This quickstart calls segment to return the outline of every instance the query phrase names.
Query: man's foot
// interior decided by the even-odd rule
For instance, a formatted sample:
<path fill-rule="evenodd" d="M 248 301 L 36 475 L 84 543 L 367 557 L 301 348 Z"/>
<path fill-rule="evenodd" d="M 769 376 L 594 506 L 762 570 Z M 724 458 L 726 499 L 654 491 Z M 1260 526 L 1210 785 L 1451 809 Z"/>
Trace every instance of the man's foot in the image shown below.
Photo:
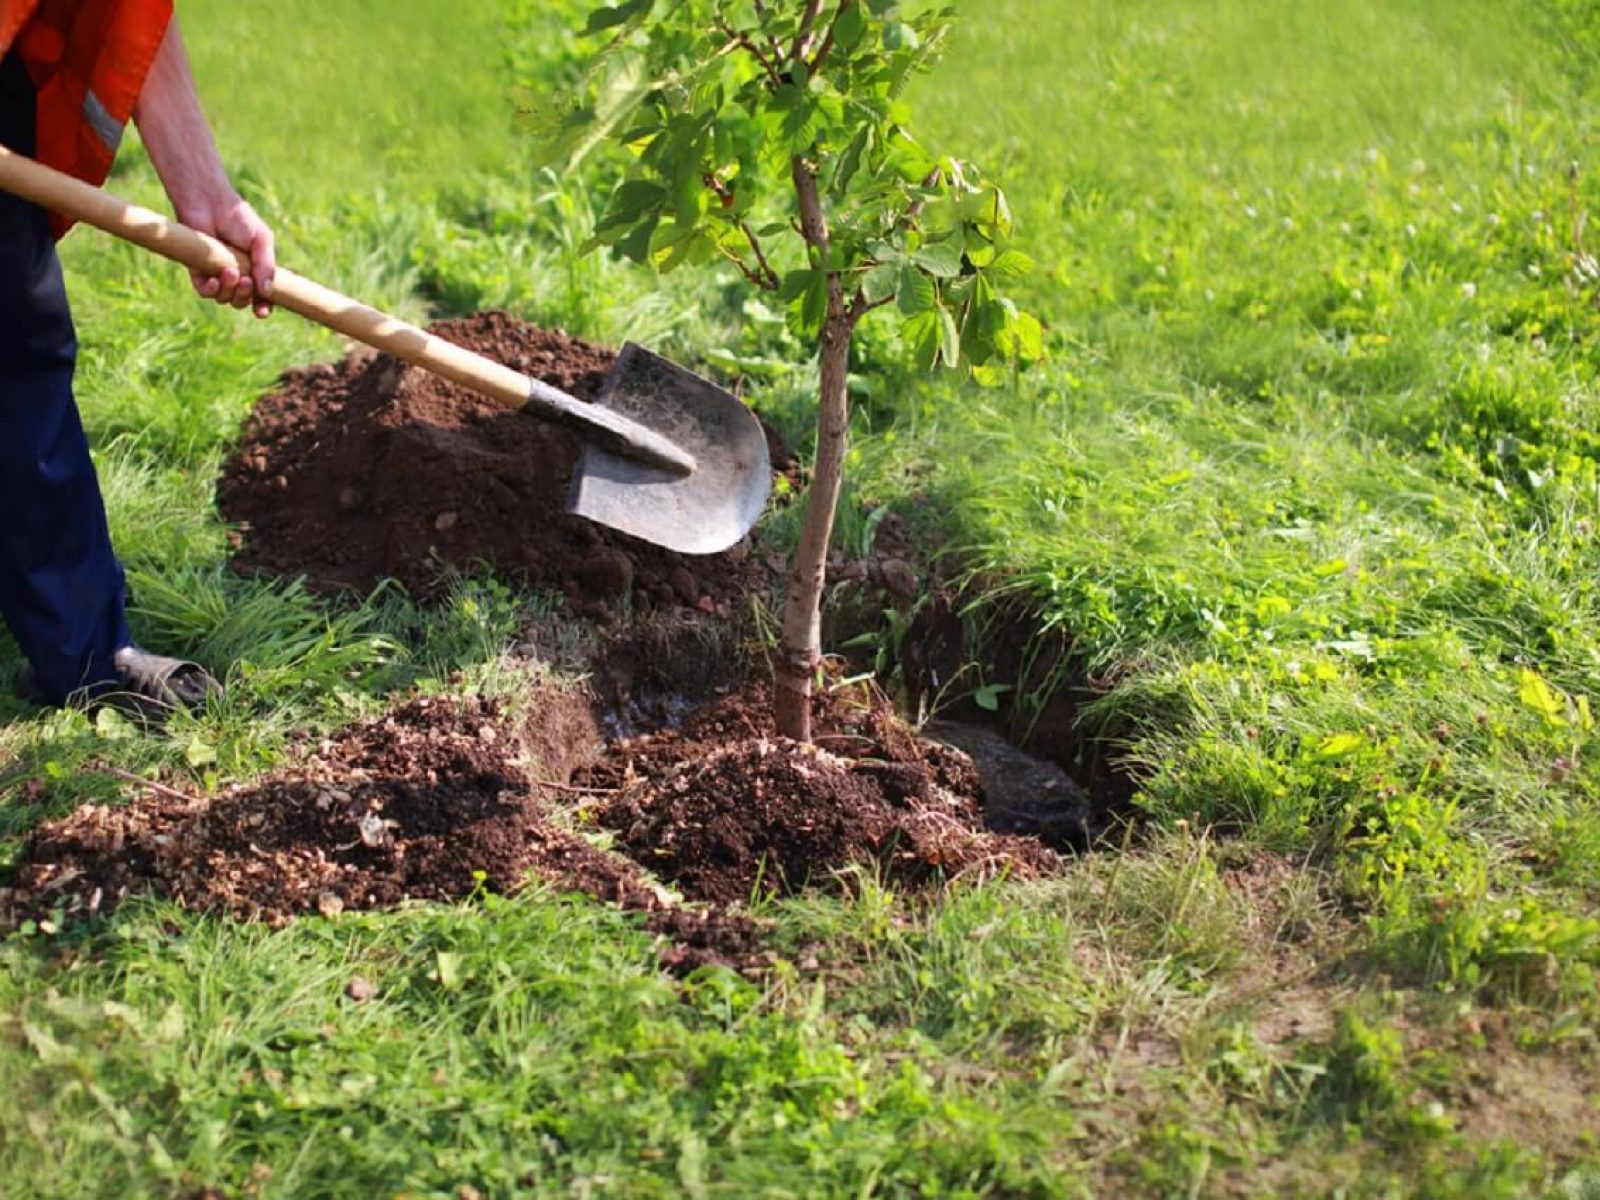
<path fill-rule="evenodd" d="M 159 720 L 177 709 L 194 710 L 223 693 L 220 683 L 197 663 L 154 654 L 138 646 L 127 646 L 115 653 L 113 663 L 117 673 L 117 679 L 78 689 L 66 698 L 64 705 L 89 709 L 105 705 L 146 720 Z M 25 667 L 14 689 L 22 699 L 43 706 L 53 706 L 55 702 L 41 689 L 31 669 Z"/>
<path fill-rule="evenodd" d="M 221 684 L 198 663 L 154 654 L 136 645 L 131 645 L 118 651 L 113 660 L 118 673 L 119 691 L 133 695 L 169 710 L 179 708 L 195 710 L 222 693 Z"/>

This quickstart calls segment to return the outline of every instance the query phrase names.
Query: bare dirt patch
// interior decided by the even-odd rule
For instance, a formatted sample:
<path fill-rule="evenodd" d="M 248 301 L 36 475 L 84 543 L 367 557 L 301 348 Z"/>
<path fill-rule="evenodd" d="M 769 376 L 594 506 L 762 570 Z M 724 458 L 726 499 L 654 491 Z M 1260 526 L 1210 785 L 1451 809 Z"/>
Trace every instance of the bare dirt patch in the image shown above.
<path fill-rule="evenodd" d="M 1220 876 L 1231 893 L 1242 901 L 1240 937 L 1245 948 L 1220 998 L 1225 1006 L 1248 1013 L 1253 1035 L 1265 1047 L 1285 1047 L 1332 1038 L 1337 1015 L 1355 990 L 1349 979 L 1348 947 L 1358 934 L 1354 923 L 1321 894 L 1325 881 L 1305 863 L 1274 852 L 1256 849 L 1228 863 Z"/>
<path fill-rule="evenodd" d="M 1476 1141 L 1538 1146 L 1564 1160 L 1592 1150 L 1600 1129 L 1600 1055 L 1591 1039 L 1587 1044 L 1536 1055 L 1499 1045 L 1469 1061 L 1464 1071 L 1465 1081 L 1456 1087 L 1454 1114 L 1463 1132 Z"/>
<path fill-rule="evenodd" d="M 318 364 L 284 374 L 277 390 L 258 401 L 218 487 L 219 507 L 240 530 L 235 565 L 241 570 L 302 577 L 317 588 L 369 590 L 385 578 L 397 579 L 417 595 L 429 594 L 445 573 L 491 567 L 502 576 L 564 593 L 575 610 L 592 616 L 684 606 L 727 615 L 750 590 L 766 586 L 772 568 L 752 555 L 747 541 L 715 556 L 681 556 L 601 528 L 564 511 L 571 478 L 581 448 L 573 433 L 518 413 L 389 356 L 358 350 L 334 364 Z M 538 329 L 499 312 L 436 323 L 431 332 L 585 399 L 596 399 L 615 352 L 557 331 Z M 792 470 L 793 455 L 774 443 L 774 464 Z"/>

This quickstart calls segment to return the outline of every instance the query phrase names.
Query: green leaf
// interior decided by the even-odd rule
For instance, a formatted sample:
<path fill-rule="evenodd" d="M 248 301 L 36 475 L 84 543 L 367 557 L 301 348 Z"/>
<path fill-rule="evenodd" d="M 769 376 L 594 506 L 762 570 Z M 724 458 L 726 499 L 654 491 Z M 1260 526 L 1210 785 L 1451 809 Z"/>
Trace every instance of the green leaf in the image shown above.
<path fill-rule="evenodd" d="M 653 6 L 653 0 L 627 0 L 619 5 L 604 7 L 591 11 L 583 31 L 584 35 L 591 35 L 625 23 L 633 18 L 649 11 Z"/>
<path fill-rule="evenodd" d="M 986 685 L 976 689 L 972 695 L 974 703 L 980 708 L 990 712 L 999 712 L 999 696 L 1011 690 L 1011 685 L 997 684 Z"/>
<path fill-rule="evenodd" d="M 939 320 L 940 346 L 940 356 L 947 367 L 954 368 L 959 364 L 961 356 L 961 337 L 959 328 L 952 312 L 949 307 L 941 303 L 936 303 L 936 310 Z"/>
<path fill-rule="evenodd" d="M 860 42 L 866 27 L 865 18 L 859 5 L 853 5 L 840 11 L 833 25 L 833 33 L 836 46 L 844 50 L 851 50 Z"/>
<path fill-rule="evenodd" d="M 889 143 L 890 160 L 897 175 L 905 182 L 920 185 L 932 174 L 937 164 L 934 159 L 921 145 L 902 131 L 897 131 Z"/>
<path fill-rule="evenodd" d="M 1366 741 L 1361 734 L 1347 732 L 1332 735 L 1324 739 L 1318 748 L 1319 756 L 1325 758 L 1335 758 L 1344 756 L 1362 747 Z"/>
<path fill-rule="evenodd" d="M 953 237 L 934 243 L 926 244 L 914 252 L 911 257 L 920 266 L 930 274 L 939 278 L 953 278 L 961 274 L 964 247 L 960 237 Z"/>
<path fill-rule="evenodd" d="M 820 271 L 813 273 L 816 277 L 812 285 L 802 297 L 800 315 L 803 328 L 809 331 L 820 329 L 827 315 L 829 296 L 827 273 Z"/>
<path fill-rule="evenodd" d="M 672 204 L 674 220 L 681 225 L 690 225 L 696 222 L 705 210 L 710 192 L 703 180 L 698 159 L 686 157 L 678 162 L 672 183 Z"/>
<path fill-rule="evenodd" d="M 961 216 L 988 236 L 1008 236 L 1012 227 L 1012 215 L 1007 201 L 1000 189 L 991 185 L 985 185 L 977 191 L 965 197 L 960 204 Z"/>
<path fill-rule="evenodd" d="M 1026 276 L 1034 270 L 1036 265 L 1033 259 L 1026 254 L 1016 250 L 1008 250 L 999 254 L 986 268 L 988 272 L 1001 279 L 1012 280 Z"/>
<path fill-rule="evenodd" d="M 186 1019 L 184 1011 L 177 1000 L 175 1000 L 168 1005 L 152 1030 L 151 1035 L 154 1040 L 164 1043 L 176 1042 L 182 1038 L 186 1030 Z"/>
<path fill-rule="evenodd" d="M 1536 672 L 1528 668 L 1523 668 L 1520 673 L 1519 696 L 1524 706 L 1541 715 L 1549 726 L 1567 726 L 1565 696 L 1555 690 Z"/>
<path fill-rule="evenodd" d="M 1029 313 L 1019 311 L 1010 323 L 1015 341 L 1017 356 L 1026 361 L 1038 360 L 1044 356 L 1042 325 L 1037 317 Z"/>
<path fill-rule="evenodd" d="M 933 282 L 921 271 L 909 262 L 901 266 L 898 293 L 899 310 L 908 316 L 931 312 L 937 302 L 937 295 Z"/>
<path fill-rule="evenodd" d="M 116 710 L 109 707 L 103 707 L 96 712 L 94 719 L 94 726 L 98 735 L 107 740 L 127 740 L 136 737 L 136 732 L 131 723 Z"/>
<path fill-rule="evenodd" d="M 627 49 L 609 56 L 597 78 L 592 99 L 586 104 L 574 104 L 570 101 L 554 114 L 528 113 L 529 121 L 535 127 L 537 162 L 557 168 L 563 172 L 570 171 L 601 143 L 616 136 L 617 131 L 635 112 L 655 86 L 649 75 L 650 66 L 643 54 Z M 636 140 L 636 135 L 624 138 L 625 144 Z"/>
<path fill-rule="evenodd" d="M 666 197 L 666 189 L 660 184 L 650 180 L 636 179 L 623 182 L 613 194 L 602 217 L 597 226 L 598 230 L 632 225 L 647 211 L 661 206 Z"/>
<path fill-rule="evenodd" d="M 203 740 L 196 734 L 190 740 L 185 750 L 185 760 L 191 767 L 196 768 L 216 763 L 218 759 L 217 751 L 213 746 Z"/>
<path fill-rule="evenodd" d="M 902 263 L 891 261 L 879 263 L 866 272 L 862 279 L 861 290 L 864 299 L 869 303 L 878 303 L 893 297 L 898 290 Z"/>
<path fill-rule="evenodd" d="M 847 187 L 858 171 L 864 154 L 870 144 L 871 126 L 863 126 L 851 140 L 844 153 L 840 156 L 834 174 L 833 187 L 842 191 Z"/>
<path fill-rule="evenodd" d="M 918 363 L 924 369 L 931 369 L 937 361 L 940 351 L 940 325 L 938 317 L 931 309 L 907 318 L 904 327 L 904 336 L 910 345 Z"/>
<path fill-rule="evenodd" d="M 778 293 L 779 299 L 788 301 L 797 299 L 810 289 L 821 272 L 811 269 L 802 269 L 787 272 L 782 279 Z"/>
<path fill-rule="evenodd" d="M 668 273 L 687 262 L 703 263 L 715 249 L 715 242 L 700 228 L 693 224 L 674 223 L 660 225 L 651 239 L 649 254 L 658 271 Z"/>
<path fill-rule="evenodd" d="M 436 972 L 439 983 L 445 990 L 454 990 L 461 983 L 461 969 L 462 957 L 459 953 L 440 951 L 436 953 Z"/>
<path fill-rule="evenodd" d="M 1010 381 L 1010 373 L 1005 363 L 997 360 L 992 360 L 984 363 L 973 363 L 970 368 L 972 378 L 982 388 L 994 388 L 1003 386 Z"/>
<path fill-rule="evenodd" d="M 921 40 L 915 29 L 906 22 L 890 21 L 885 26 L 883 36 L 884 46 L 891 51 L 904 50 L 915 50 L 920 46 Z"/>
<path fill-rule="evenodd" d="M 963 346 L 966 357 L 973 364 L 982 364 L 1001 352 L 1001 343 L 1009 318 L 1006 307 L 995 299 L 991 290 L 979 283 L 973 290 L 973 300 L 966 310 L 966 316 L 963 326 Z"/>
<path fill-rule="evenodd" d="M 658 217 L 653 215 L 635 225 L 625 236 L 618 239 L 614 244 L 616 252 L 629 260 L 643 265 L 649 261 L 651 244 L 658 221 Z"/>

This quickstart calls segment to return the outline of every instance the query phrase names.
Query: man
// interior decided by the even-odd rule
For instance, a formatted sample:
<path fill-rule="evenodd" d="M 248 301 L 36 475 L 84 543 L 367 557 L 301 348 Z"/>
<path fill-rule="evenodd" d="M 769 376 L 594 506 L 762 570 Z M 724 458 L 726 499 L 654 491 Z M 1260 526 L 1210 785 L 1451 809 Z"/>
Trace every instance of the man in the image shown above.
<path fill-rule="evenodd" d="M 124 575 L 110 544 L 104 507 L 71 388 L 77 345 L 54 241 L 67 230 L 65 220 L 0 192 L 0 613 L 29 662 L 18 690 L 39 703 L 57 704 L 117 696 L 146 711 L 199 705 L 219 686 L 200 666 L 152 653 L 133 644 L 126 622 Z M 232 269 L 192 281 L 201 297 L 268 315 L 275 263 L 273 234 L 229 183 L 199 102 L 170 0 L 0 0 L 0 143 L 98 185 L 105 178 L 126 120 L 134 119 L 179 220 L 250 253 L 250 273 Z"/>

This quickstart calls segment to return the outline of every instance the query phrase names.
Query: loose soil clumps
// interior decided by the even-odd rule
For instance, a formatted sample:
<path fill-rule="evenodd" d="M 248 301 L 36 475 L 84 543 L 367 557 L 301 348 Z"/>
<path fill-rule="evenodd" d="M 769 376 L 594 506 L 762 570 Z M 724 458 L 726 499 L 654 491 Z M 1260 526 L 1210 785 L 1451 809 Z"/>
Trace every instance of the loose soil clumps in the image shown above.
<path fill-rule="evenodd" d="M 808 886 L 833 887 L 841 871 L 854 865 L 876 866 L 892 884 L 922 885 L 936 878 L 1034 873 L 1054 857 L 1040 845 L 983 833 L 975 801 L 936 787 L 927 768 L 914 764 L 864 763 L 841 759 L 813 745 L 764 738 L 737 743 L 703 761 L 693 761 L 629 791 L 600 815 L 603 822 L 617 831 L 629 853 L 693 898 L 731 904 L 766 895 L 790 895 Z"/>
<path fill-rule="evenodd" d="M 663 936 L 662 964 L 680 974 L 709 963 L 748 970 L 771 962 L 758 925 L 743 915 L 679 908 L 633 864 L 558 826 L 537 792 L 544 772 L 567 776 L 575 756 L 598 745 L 598 735 L 581 695 L 551 688 L 538 697 L 537 716 L 514 721 L 499 703 L 481 699 L 416 699 L 380 719 L 351 726 L 322 743 L 299 765 L 256 784 L 229 788 L 208 799 L 163 790 L 120 807 L 89 806 L 38 829 L 24 850 L 12 888 L 0 889 L 0 926 L 47 914 L 68 920 L 109 913 L 132 894 L 156 893 L 190 908 L 281 925 L 295 916 L 388 908 L 407 900 L 457 901 L 481 889 L 510 893 L 532 879 L 648 914 L 645 927 Z"/>
<path fill-rule="evenodd" d="M 576 689 L 549 686 L 514 711 L 486 698 L 418 698 L 375 720 L 357 723 L 316 744 L 300 762 L 264 780 L 195 798 L 162 786 L 122 807 L 89 806 L 37 829 L 22 855 L 11 887 L 0 890 L 0 924 L 46 914 L 72 919 L 106 914 L 131 895 L 151 891 L 192 908 L 278 924 L 300 915 L 393 907 L 406 899 L 457 900 L 482 889 L 511 893 L 529 877 L 649 914 L 647 926 L 666 937 L 663 963 L 677 971 L 712 962 L 748 969 L 772 960 L 741 904 L 759 895 L 837 886 L 845 869 L 863 863 L 900 887 L 920 887 L 950 878 L 1049 872 L 1059 860 L 1041 842 L 984 832 L 975 770 L 962 752 L 915 737 L 873 694 L 825 693 L 817 700 L 824 745 L 802 745 L 771 736 L 761 689 L 732 694 L 696 713 L 681 729 L 601 745 L 593 714 Z M 585 807 L 629 857 L 605 851 L 572 831 L 573 796 L 602 797 Z M 712 904 L 685 908 L 641 870 L 641 864 L 690 899 Z"/>
<path fill-rule="evenodd" d="M 422 698 L 379 719 L 349 727 L 320 744 L 299 766 L 254 784 L 227 788 L 214 796 L 185 799 L 165 791 L 120 807 L 89 806 L 38 830 L 21 857 L 17 892 L 86 916 L 110 909 L 129 893 L 147 888 L 192 907 L 278 924 L 300 913 L 391 907 L 406 898 L 453 901 L 481 887 L 508 892 L 529 873 L 604 899 L 638 903 L 652 891 L 615 859 L 550 824 L 519 758 L 518 735 L 498 704 L 477 698 L 456 701 Z"/>
<path fill-rule="evenodd" d="M 691 898 L 726 904 L 839 884 L 841 872 L 859 864 L 878 871 L 893 885 L 916 888 L 945 879 L 1045 873 L 1058 866 L 1057 856 L 1035 839 L 992 834 L 985 830 L 977 774 L 966 754 L 916 736 L 870 691 L 826 693 L 818 698 L 818 745 L 807 745 L 772 736 L 763 688 L 709 705 L 678 730 L 618 742 L 603 761 L 578 776 L 590 782 L 610 781 L 618 791 L 598 812 L 599 822 L 615 830 L 628 853 Z"/>
<path fill-rule="evenodd" d="M 258 402 L 218 486 L 218 502 L 224 516 L 240 528 L 235 567 L 247 571 L 302 577 L 319 590 L 368 589 L 391 577 L 419 596 L 431 593 L 445 573 L 490 567 L 504 576 L 563 593 L 583 615 L 609 615 L 628 601 L 636 611 L 680 607 L 726 613 L 750 590 L 766 585 L 770 569 L 742 542 L 721 555 L 685 557 L 605 529 L 564 511 L 581 443 L 567 430 L 519 413 L 389 356 L 356 349 L 340 362 L 289 371 L 276 391 Z M 433 333 L 592 402 L 616 358 L 613 352 L 559 331 L 539 329 L 496 311 L 431 325 Z M 788 465 L 793 458 L 779 446 L 773 462 Z"/>

